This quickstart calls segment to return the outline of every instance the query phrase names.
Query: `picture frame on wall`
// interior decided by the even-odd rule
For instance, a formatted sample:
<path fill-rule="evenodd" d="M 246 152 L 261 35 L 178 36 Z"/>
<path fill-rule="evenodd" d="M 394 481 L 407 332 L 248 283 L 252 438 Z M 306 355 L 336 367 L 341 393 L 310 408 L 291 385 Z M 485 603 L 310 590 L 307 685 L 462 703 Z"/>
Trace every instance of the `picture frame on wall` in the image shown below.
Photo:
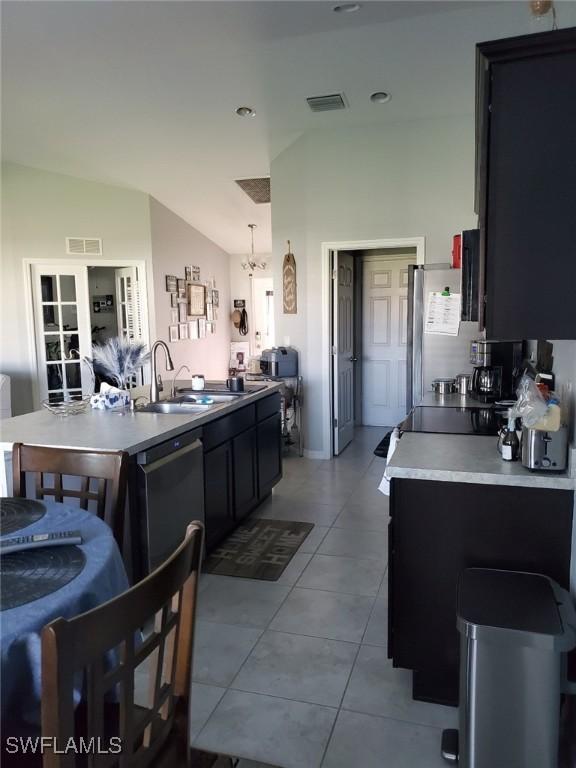
<path fill-rule="evenodd" d="M 184 300 L 178 304 L 178 323 L 187 323 L 187 304 Z"/>
<path fill-rule="evenodd" d="M 177 309 L 178 305 L 178 293 L 176 292 L 172 292 L 171 295 L 171 307 Z"/>
<path fill-rule="evenodd" d="M 174 275 L 166 275 L 166 292 L 175 292 L 177 289 L 177 277 Z"/>
<path fill-rule="evenodd" d="M 177 281 L 177 288 L 178 292 L 185 291 L 186 287 L 186 280 L 182 278 L 178 278 Z"/>
<path fill-rule="evenodd" d="M 171 324 L 177 324 L 178 322 L 178 310 L 176 309 L 171 309 Z"/>
<path fill-rule="evenodd" d="M 215 308 L 219 306 L 219 290 L 213 288 L 212 293 L 212 302 Z"/>
<path fill-rule="evenodd" d="M 206 299 L 204 286 L 192 283 L 187 286 L 187 294 L 188 316 L 205 316 L 205 311 Z"/>
<path fill-rule="evenodd" d="M 196 265 L 192 265 L 192 281 L 196 283 L 200 283 L 200 267 Z"/>
<path fill-rule="evenodd" d="M 179 339 L 182 340 L 186 340 L 189 338 L 188 327 L 187 321 L 186 323 L 180 323 L 178 326 L 178 331 Z"/>
<path fill-rule="evenodd" d="M 190 281 L 192 281 L 192 266 L 185 266 L 185 280 L 189 282 Z"/>
<path fill-rule="evenodd" d="M 172 325 L 170 326 L 169 327 L 169 338 L 170 342 L 174 342 L 178 341 L 179 337 L 178 332 L 178 325 Z"/>

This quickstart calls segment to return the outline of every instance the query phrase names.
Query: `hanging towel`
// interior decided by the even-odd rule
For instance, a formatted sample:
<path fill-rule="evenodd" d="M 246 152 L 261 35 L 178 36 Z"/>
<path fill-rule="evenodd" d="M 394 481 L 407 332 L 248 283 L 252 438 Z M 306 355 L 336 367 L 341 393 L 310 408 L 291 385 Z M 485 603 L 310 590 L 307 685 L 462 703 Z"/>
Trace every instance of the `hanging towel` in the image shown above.
<path fill-rule="evenodd" d="M 391 433 L 387 457 L 387 465 L 381 482 L 378 489 L 379 491 L 388 496 L 390 495 L 390 479 L 388 473 L 388 465 L 396 449 L 400 436 L 399 429 L 396 427 Z"/>

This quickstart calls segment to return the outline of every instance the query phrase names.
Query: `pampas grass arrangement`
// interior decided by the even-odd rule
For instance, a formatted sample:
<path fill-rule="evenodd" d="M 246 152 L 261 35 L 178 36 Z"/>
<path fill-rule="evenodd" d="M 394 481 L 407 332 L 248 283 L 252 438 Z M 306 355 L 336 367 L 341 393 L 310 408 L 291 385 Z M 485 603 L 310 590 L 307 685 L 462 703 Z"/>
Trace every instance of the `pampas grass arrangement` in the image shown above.
<path fill-rule="evenodd" d="M 149 354 L 144 343 L 137 341 L 132 341 L 119 337 L 115 337 L 107 340 L 103 345 L 93 345 L 93 361 L 95 370 L 100 374 L 115 381 L 120 389 L 127 389 L 135 374 L 149 359 Z"/>

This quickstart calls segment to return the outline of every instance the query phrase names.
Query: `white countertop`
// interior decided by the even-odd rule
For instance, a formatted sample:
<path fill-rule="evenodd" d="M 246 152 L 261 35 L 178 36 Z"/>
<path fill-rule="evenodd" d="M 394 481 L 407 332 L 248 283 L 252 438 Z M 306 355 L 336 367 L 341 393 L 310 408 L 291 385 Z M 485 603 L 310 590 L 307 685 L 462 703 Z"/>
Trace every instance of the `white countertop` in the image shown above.
<path fill-rule="evenodd" d="M 165 414 L 123 410 L 100 410 L 89 408 L 81 414 L 65 417 L 55 415 L 45 409 L 0 421 L 0 451 L 11 451 L 15 442 L 52 447 L 73 448 L 91 450 L 123 450 L 133 454 L 195 428 L 260 399 L 280 389 L 281 385 L 276 382 L 265 383 L 265 389 L 255 393 L 248 393 L 230 402 L 215 405 L 203 413 L 187 414 Z M 134 392 L 140 394 L 147 391 L 140 388 Z M 185 382 L 177 382 L 183 386 Z"/>
<path fill-rule="evenodd" d="M 492 408 L 494 404 L 481 402 L 468 395 L 461 395 L 457 393 L 442 395 L 430 391 L 424 393 L 421 400 L 416 406 L 434 407 L 469 408 Z"/>
<path fill-rule="evenodd" d="M 565 473 L 535 473 L 524 468 L 520 462 L 507 462 L 502 460 L 496 448 L 496 437 L 491 436 L 434 434 L 422 433 L 405 433 L 400 440 L 398 446 L 387 467 L 387 475 L 392 478 L 447 481 L 452 482 L 499 485 L 570 490 L 576 489 L 576 479 Z"/>

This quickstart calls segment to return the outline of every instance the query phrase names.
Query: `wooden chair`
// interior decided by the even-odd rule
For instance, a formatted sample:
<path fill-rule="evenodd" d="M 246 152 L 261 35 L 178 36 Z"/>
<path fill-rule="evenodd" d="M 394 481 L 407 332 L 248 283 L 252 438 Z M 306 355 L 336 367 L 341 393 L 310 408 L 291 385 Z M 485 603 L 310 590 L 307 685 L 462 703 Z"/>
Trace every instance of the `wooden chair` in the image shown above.
<path fill-rule="evenodd" d="M 26 478 L 28 474 L 35 474 L 34 498 L 41 499 L 52 496 L 56 502 L 62 502 L 67 498 L 80 500 L 80 508 L 87 510 L 90 501 L 96 503 L 96 514 L 110 526 L 121 551 L 123 551 L 124 517 L 128 471 L 128 454 L 124 452 L 98 452 L 27 445 L 17 442 L 13 447 L 13 496 L 18 497 L 26 497 Z M 63 487 L 63 476 L 73 476 L 82 478 L 80 490 Z M 52 487 L 46 485 L 45 475 L 52 475 L 55 481 Z M 97 481 L 97 490 L 91 490 L 91 481 Z"/>
<path fill-rule="evenodd" d="M 189 742 L 189 703 L 197 590 L 204 529 L 199 522 L 188 525 L 184 541 L 167 561 L 137 585 L 105 604 L 70 620 L 58 618 L 42 630 L 42 736 L 56 738 L 58 747 L 67 743 L 70 737 L 100 740 L 102 750 L 114 745 L 111 736 L 122 740 L 121 754 L 95 754 L 81 760 L 75 753 L 59 754 L 58 750 L 44 753 L 43 768 L 75 768 L 81 764 L 92 768 L 108 768 L 112 766 L 136 768 L 178 766 L 213 766 L 218 757 L 190 751 Z M 146 664 L 149 688 L 146 706 L 137 706 L 134 701 L 136 669 Z M 82 673 L 85 681 L 82 704 L 74 708 L 74 690 Z M 150 634 L 142 635 L 140 630 L 154 617 L 154 627 Z"/>

